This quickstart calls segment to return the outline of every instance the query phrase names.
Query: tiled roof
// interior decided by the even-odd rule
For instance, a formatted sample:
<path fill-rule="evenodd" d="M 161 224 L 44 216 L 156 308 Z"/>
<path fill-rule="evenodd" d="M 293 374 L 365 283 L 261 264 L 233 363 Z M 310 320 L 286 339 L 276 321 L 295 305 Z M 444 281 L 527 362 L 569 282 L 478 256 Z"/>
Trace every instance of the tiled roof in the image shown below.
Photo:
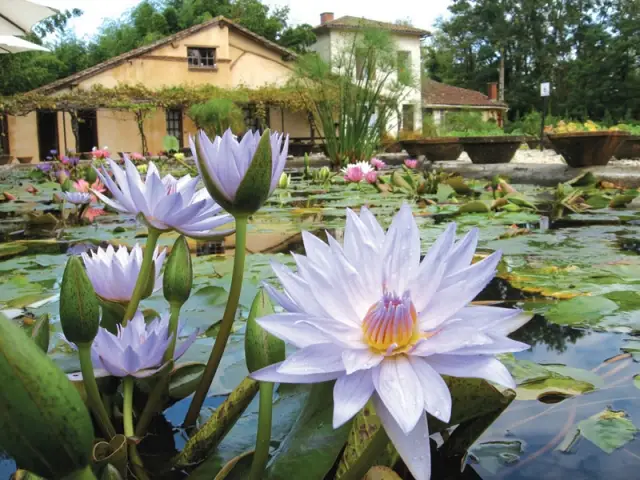
<path fill-rule="evenodd" d="M 320 32 L 327 29 L 332 29 L 355 30 L 364 27 L 368 27 L 379 28 L 395 32 L 409 35 L 424 36 L 431 35 L 428 31 L 410 26 L 372 20 L 361 17 L 348 16 L 344 16 L 327 22 L 314 28 L 314 32 Z"/>
<path fill-rule="evenodd" d="M 486 95 L 477 91 L 453 86 L 445 84 L 429 79 L 422 80 L 422 100 L 423 106 L 451 105 L 452 106 L 471 106 L 492 108 L 507 108 L 507 104 L 497 101 L 493 101 Z"/>
<path fill-rule="evenodd" d="M 143 46 L 109 59 L 103 62 L 71 75 L 35 89 L 34 92 L 45 93 L 50 93 L 62 88 L 64 88 L 109 69 L 121 64 L 128 60 L 135 58 L 151 51 L 161 46 L 189 36 L 214 25 L 225 25 L 235 30 L 261 44 L 266 47 L 276 51 L 285 57 L 292 58 L 296 58 L 296 53 L 269 40 L 230 20 L 222 16 L 218 16 L 208 21 L 190 27 L 186 29 L 147 45 Z"/>

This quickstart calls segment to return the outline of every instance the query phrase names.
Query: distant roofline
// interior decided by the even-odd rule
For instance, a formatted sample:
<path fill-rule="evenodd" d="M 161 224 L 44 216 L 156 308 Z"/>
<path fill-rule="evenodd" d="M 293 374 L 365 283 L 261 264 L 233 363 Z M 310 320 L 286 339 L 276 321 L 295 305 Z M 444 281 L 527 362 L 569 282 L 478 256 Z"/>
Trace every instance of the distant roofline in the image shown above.
<path fill-rule="evenodd" d="M 354 31 L 360 29 L 364 25 L 351 25 L 344 23 L 346 21 L 361 20 L 363 24 L 370 23 L 390 30 L 395 33 L 423 37 L 430 36 L 432 32 L 415 27 L 395 24 L 376 20 L 368 19 L 364 17 L 346 16 L 340 17 L 317 26 L 312 29 L 315 34 L 333 29 L 338 30 L 350 30 Z"/>
<path fill-rule="evenodd" d="M 215 25 L 221 26 L 225 25 L 254 40 L 266 47 L 279 53 L 288 59 L 292 59 L 297 58 L 297 54 L 293 51 L 279 45 L 222 16 L 217 16 L 211 20 L 198 24 L 149 44 L 129 51 L 71 75 L 32 90 L 31 93 L 52 93 L 61 89 L 72 87 L 79 82 L 115 67 L 129 60 L 136 58 L 160 47 L 175 41 L 192 35 L 200 31 Z"/>

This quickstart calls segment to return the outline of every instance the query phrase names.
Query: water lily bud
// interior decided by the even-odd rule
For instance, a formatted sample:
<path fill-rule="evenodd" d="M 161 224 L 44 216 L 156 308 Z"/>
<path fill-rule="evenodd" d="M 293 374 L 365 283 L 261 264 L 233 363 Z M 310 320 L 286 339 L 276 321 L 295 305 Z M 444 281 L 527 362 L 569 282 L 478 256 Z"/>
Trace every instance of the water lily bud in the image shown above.
<path fill-rule="evenodd" d="M 73 184 L 69 178 L 65 178 L 63 182 L 61 182 L 61 190 L 64 192 L 71 192 L 75 191 Z"/>
<path fill-rule="evenodd" d="M 278 183 L 278 188 L 285 189 L 289 187 L 290 185 L 291 180 L 291 176 L 283 172 L 280 177 Z"/>
<path fill-rule="evenodd" d="M 93 168 L 87 168 L 85 172 L 84 178 L 89 184 L 93 184 L 97 179 L 97 173 L 95 169 Z"/>
<path fill-rule="evenodd" d="M 78 392 L 65 375 L 15 323 L 0 314 L 0 377 L 3 383 L 0 394 L 0 445 L 16 462 L 19 467 L 46 478 L 61 478 L 88 467 L 90 459 L 94 435 L 91 418 Z"/>
<path fill-rule="evenodd" d="M 67 263 L 63 276 L 60 294 L 60 321 L 64 334 L 69 341 L 78 344 L 91 343 L 97 334 L 100 320 L 100 313 L 99 302 L 92 285 L 87 275 L 80 257 L 72 256 Z"/>
<path fill-rule="evenodd" d="M 183 305 L 189 298 L 192 286 L 193 274 L 191 256 L 187 242 L 184 236 L 180 236 L 176 241 L 168 257 L 163 278 L 163 292 L 167 301 L 171 304 Z"/>
<path fill-rule="evenodd" d="M 251 373 L 260 369 L 281 361 L 285 360 L 285 345 L 283 341 L 272 335 L 265 330 L 257 323 L 257 319 L 274 313 L 273 307 L 265 291 L 261 290 L 256 296 L 252 304 L 246 326 L 245 339 L 245 356 L 248 369 Z"/>

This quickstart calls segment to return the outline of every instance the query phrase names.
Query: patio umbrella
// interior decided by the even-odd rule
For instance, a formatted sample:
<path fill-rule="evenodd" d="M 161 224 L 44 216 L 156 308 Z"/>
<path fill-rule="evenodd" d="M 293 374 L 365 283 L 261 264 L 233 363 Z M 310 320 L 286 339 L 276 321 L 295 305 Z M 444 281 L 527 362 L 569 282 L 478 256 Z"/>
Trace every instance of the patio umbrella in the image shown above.
<path fill-rule="evenodd" d="M 56 9 L 51 7 L 56 3 L 51 0 L 2 0 L 0 3 L 0 35 L 24 35 L 30 32 L 32 26 L 42 20 L 59 12 Z"/>
<path fill-rule="evenodd" d="M 39 51 L 50 51 L 46 48 L 41 46 L 34 43 L 29 42 L 20 38 L 11 36 L 0 35 L 0 54 L 11 53 L 17 53 L 36 50 Z"/>

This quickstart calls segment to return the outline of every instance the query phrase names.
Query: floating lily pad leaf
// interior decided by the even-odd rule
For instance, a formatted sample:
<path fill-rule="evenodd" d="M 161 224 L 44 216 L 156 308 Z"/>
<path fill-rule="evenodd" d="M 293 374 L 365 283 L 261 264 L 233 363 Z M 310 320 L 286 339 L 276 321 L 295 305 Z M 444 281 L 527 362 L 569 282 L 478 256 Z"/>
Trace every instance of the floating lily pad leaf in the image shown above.
<path fill-rule="evenodd" d="M 612 199 L 609 205 L 610 208 L 622 208 L 626 207 L 629 203 L 637 197 L 637 194 L 618 194 Z"/>
<path fill-rule="evenodd" d="M 619 309 L 617 303 L 603 296 L 581 296 L 567 300 L 561 301 L 549 309 L 545 315 L 548 320 L 555 323 L 565 325 L 595 325 L 607 315 L 612 313 Z"/>
<path fill-rule="evenodd" d="M 442 203 L 446 201 L 451 196 L 456 193 L 453 187 L 449 185 L 440 183 L 438 186 L 436 195 L 436 199 L 438 203 Z"/>
<path fill-rule="evenodd" d="M 633 440 L 638 430 L 628 417 L 624 411 L 616 411 L 607 408 L 603 411 L 581 422 L 577 425 L 581 435 L 609 454 Z"/>
<path fill-rule="evenodd" d="M 604 384 L 602 377 L 589 370 L 562 365 L 550 364 L 540 365 L 549 371 L 561 376 L 589 383 L 596 388 L 601 388 Z"/>
<path fill-rule="evenodd" d="M 471 201 L 461 206 L 458 210 L 458 214 L 473 213 L 490 213 L 491 209 L 489 204 L 485 202 L 480 200 Z"/>
<path fill-rule="evenodd" d="M 630 353 L 635 361 L 640 361 L 640 340 L 629 339 L 631 340 L 626 340 L 621 349 L 624 353 Z"/>
<path fill-rule="evenodd" d="M 608 207 L 611 202 L 611 197 L 601 194 L 597 194 L 589 197 L 586 201 L 588 205 L 595 209 L 599 209 Z"/>
<path fill-rule="evenodd" d="M 562 399 L 583 394 L 595 390 L 594 385 L 590 383 L 565 377 L 551 377 L 544 380 L 524 384 L 519 386 L 516 390 L 518 400 L 540 400 L 546 403 L 556 403 Z"/>
<path fill-rule="evenodd" d="M 508 368 L 517 385 L 548 379 L 550 375 L 549 370 L 542 366 L 534 362 L 526 360 L 516 360 L 513 354 L 507 354 L 500 356 L 500 361 Z"/>
<path fill-rule="evenodd" d="M 525 449 L 525 445 L 523 441 L 519 440 L 513 440 L 511 441 L 500 441 L 482 442 L 472 447 L 469 451 L 469 457 L 474 463 L 478 463 L 486 470 L 492 474 L 495 474 L 503 468 L 518 462 Z"/>
<path fill-rule="evenodd" d="M 0 258 L 3 258 L 11 256 L 17 255 L 26 251 L 27 247 L 20 243 L 16 243 L 13 242 L 9 243 L 0 244 Z"/>

